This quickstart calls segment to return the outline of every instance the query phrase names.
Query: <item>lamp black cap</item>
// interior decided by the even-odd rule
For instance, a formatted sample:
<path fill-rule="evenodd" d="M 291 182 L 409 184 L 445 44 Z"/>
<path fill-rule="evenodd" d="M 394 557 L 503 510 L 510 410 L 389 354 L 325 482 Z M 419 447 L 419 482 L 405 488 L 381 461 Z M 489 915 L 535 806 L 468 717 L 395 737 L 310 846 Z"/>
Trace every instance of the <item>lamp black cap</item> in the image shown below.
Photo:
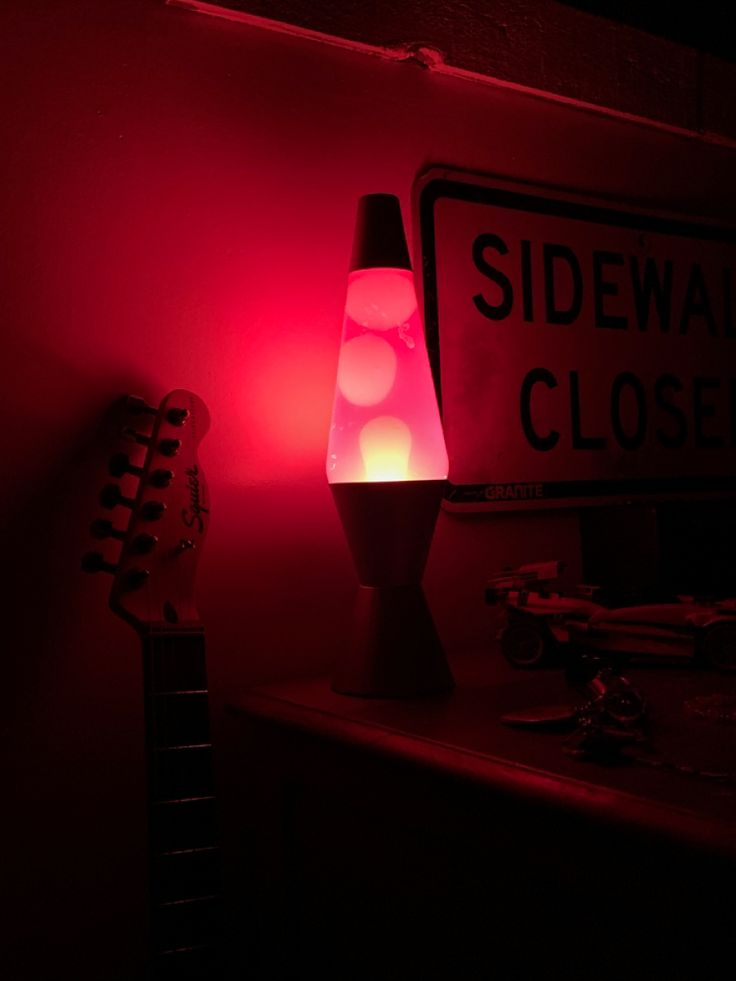
<path fill-rule="evenodd" d="M 368 194 L 359 198 L 352 255 L 350 265 L 350 271 L 371 268 L 387 268 L 412 269 L 402 219 L 399 200 L 395 194 Z"/>

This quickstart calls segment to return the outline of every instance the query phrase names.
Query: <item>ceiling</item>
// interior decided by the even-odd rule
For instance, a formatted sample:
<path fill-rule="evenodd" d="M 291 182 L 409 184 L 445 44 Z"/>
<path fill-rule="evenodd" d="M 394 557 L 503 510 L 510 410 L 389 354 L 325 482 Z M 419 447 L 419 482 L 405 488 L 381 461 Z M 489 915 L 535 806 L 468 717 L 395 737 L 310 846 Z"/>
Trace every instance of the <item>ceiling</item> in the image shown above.
<path fill-rule="evenodd" d="M 562 4 L 618 22 L 717 56 L 732 61 L 736 61 L 736 33 L 733 27 L 734 12 L 730 4 L 708 0 L 700 0 L 696 3 L 677 4 L 674 0 L 649 0 L 645 3 L 640 0 L 557 0 Z"/>

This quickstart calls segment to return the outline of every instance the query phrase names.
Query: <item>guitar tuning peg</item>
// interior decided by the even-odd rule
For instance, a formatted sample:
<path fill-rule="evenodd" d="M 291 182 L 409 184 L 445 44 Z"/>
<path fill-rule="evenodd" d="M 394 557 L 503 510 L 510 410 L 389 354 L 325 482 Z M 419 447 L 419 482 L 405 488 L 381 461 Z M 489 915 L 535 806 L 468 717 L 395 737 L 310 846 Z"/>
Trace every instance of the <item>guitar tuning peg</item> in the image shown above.
<path fill-rule="evenodd" d="M 166 504 L 163 502 L 152 500 L 144 503 L 140 510 L 140 515 L 143 520 L 150 521 L 154 521 L 160 519 L 166 509 Z"/>
<path fill-rule="evenodd" d="M 149 445 L 151 442 L 151 437 L 144 434 L 140 433 L 132 427 L 126 426 L 121 429 L 121 437 L 135 442 L 142 445 Z"/>
<path fill-rule="evenodd" d="M 183 426 L 190 414 L 189 410 L 185 408 L 173 407 L 167 411 L 166 416 L 167 421 L 172 425 L 177 426 Z"/>
<path fill-rule="evenodd" d="M 123 496 L 117 484 L 108 484 L 102 490 L 99 497 L 100 504 L 105 508 L 109 510 L 113 509 L 115 506 L 120 505 L 128 507 L 132 509 L 135 503 L 133 499 Z"/>
<path fill-rule="evenodd" d="M 127 473 L 137 476 L 141 476 L 143 472 L 143 468 L 132 464 L 127 453 L 119 452 L 110 457 L 108 468 L 109 473 L 113 476 L 119 478 Z"/>
<path fill-rule="evenodd" d="M 128 589 L 137 589 L 143 586 L 150 576 L 149 570 L 140 568 L 133 568 L 128 571 L 125 576 L 123 585 Z"/>
<path fill-rule="evenodd" d="M 114 527 L 111 521 L 104 519 L 97 519 L 90 524 L 90 533 L 93 538 L 102 540 L 109 537 L 116 538 L 120 540 L 124 540 L 126 536 L 125 532 Z"/>
<path fill-rule="evenodd" d="M 174 473 L 172 470 L 160 468 L 151 472 L 149 478 L 149 482 L 153 487 L 162 488 L 168 487 L 174 477 Z"/>
<path fill-rule="evenodd" d="M 158 537 L 147 532 L 143 532 L 135 536 L 131 544 L 131 550 L 138 554 L 145 554 L 151 552 L 155 547 L 158 542 Z"/>
<path fill-rule="evenodd" d="M 157 409 L 146 403 L 144 399 L 136 396 L 129 395 L 126 399 L 126 409 L 133 415 L 149 414 L 155 416 L 157 413 Z"/>
<path fill-rule="evenodd" d="M 117 571 L 118 566 L 106 561 L 101 553 L 97 551 L 92 551 L 85 554 L 82 559 L 81 566 L 83 571 L 92 574 L 102 572 L 113 574 Z"/>
<path fill-rule="evenodd" d="M 169 457 L 175 456 L 178 452 L 181 446 L 181 440 L 173 438 L 167 438 L 160 440 L 158 446 L 159 452 L 163 455 Z"/>

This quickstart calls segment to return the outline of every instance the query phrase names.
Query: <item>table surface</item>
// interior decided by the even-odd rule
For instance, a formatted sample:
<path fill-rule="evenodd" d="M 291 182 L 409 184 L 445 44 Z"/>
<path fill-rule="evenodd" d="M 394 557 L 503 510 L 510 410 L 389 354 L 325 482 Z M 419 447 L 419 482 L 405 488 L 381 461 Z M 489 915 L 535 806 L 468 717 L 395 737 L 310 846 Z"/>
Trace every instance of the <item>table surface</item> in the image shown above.
<path fill-rule="evenodd" d="M 628 666 L 625 674 L 648 700 L 650 721 L 650 747 L 645 755 L 668 760 L 671 765 L 659 767 L 626 760 L 613 766 L 581 761 L 564 753 L 565 732 L 513 729 L 500 722 L 503 713 L 551 704 L 580 704 L 581 696 L 568 686 L 561 670 L 518 671 L 507 664 L 496 650 L 450 658 L 457 688 L 445 695 L 408 699 L 369 699 L 344 696 L 331 691 L 329 678 L 308 678 L 248 689 L 231 701 L 230 712 L 266 719 L 279 726 L 300 729 L 331 739 L 367 747 L 371 752 L 399 757 L 508 792 L 541 798 L 609 821 L 638 824 L 736 859 L 736 724 L 699 718 L 686 710 L 686 702 L 698 695 L 726 694 L 736 696 L 736 677 L 682 666 Z M 730 773 L 728 780 L 716 775 Z"/>

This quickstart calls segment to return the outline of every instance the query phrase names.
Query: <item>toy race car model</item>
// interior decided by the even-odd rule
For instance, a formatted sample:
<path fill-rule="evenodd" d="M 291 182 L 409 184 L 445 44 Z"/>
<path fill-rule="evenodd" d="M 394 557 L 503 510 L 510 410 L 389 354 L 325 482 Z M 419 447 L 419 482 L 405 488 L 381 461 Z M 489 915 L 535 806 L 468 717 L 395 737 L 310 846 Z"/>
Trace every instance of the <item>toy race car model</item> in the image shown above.
<path fill-rule="evenodd" d="M 486 603 L 505 606 L 508 621 L 499 634 L 503 654 L 515 667 L 532 668 L 546 665 L 567 648 L 624 658 L 637 655 L 697 660 L 727 671 L 736 671 L 736 599 L 700 599 L 680 595 L 667 602 L 651 602 L 634 605 L 622 598 L 606 597 L 602 589 L 582 584 L 569 593 L 555 591 L 549 587 L 562 573 L 563 563 L 552 561 L 507 570 L 489 580 L 485 593 Z"/>

